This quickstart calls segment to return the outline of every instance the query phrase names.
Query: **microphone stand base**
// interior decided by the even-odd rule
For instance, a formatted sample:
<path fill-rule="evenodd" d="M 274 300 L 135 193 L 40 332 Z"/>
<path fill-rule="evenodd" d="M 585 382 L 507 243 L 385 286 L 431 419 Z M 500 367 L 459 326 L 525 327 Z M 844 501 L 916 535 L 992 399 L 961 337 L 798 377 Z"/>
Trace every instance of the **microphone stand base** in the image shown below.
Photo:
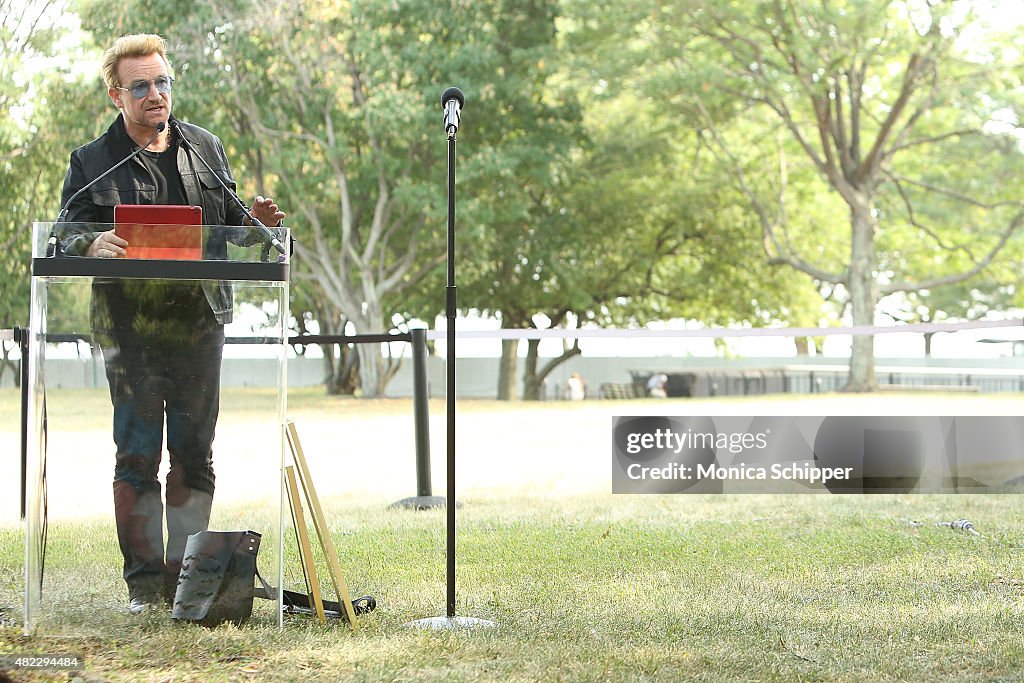
<path fill-rule="evenodd" d="M 453 630 L 479 628 L 492 628 L 497 627 L 497 623 L 492 621 L 471 617 L 464 617 L 456 616 L 454 617 L 433 617 L 416 620 L 405 624 L 407 627 L 416 628 L 424 630 Z"/>
<path fill-rule="evenodd" d="M 395 502 L 388 506 L 391 508 L 400 508 L 422 510 L 446 507 L 447 503 L 446 497 L 440 496 L 417 496 L 403 499 Z M 461 507 L 461 503 L 456 502 L 456 508 Z"/>

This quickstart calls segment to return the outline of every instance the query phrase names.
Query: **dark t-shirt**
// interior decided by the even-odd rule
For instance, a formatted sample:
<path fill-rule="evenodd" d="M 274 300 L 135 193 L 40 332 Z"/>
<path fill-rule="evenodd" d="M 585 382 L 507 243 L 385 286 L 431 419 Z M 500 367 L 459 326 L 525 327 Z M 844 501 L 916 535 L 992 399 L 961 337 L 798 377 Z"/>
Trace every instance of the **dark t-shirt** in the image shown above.
<path fill-rule="evenodd" d="M 145 149 L 138 157 L 147 168 L 156 182 L 157 191 L 154 204 L 163 205 L 186 205 L 187 203 L 179 171 L 177 165 L 177 155 L 178 147 L 177 143 L 173 141 L 165 152 L 153 152 Z"/>
<path fill-rule="evenodd" d="M 172 345 L 185 343 L 196 334 L 214 320 L 200 283 L 196 281 L 129 280 L 115 282 L 107 291 L 105 305 L 98 306 L 94 299 L 93 318 L 94 329 L 127 332 L 146 344 L 161 343 Z M 173 142 L 165 152 L 143 151 L 138 157 L 153 177 L 157 189 L 153 204 L 160 205 L 188 205 L 177 163 L 178 144 Z"/>

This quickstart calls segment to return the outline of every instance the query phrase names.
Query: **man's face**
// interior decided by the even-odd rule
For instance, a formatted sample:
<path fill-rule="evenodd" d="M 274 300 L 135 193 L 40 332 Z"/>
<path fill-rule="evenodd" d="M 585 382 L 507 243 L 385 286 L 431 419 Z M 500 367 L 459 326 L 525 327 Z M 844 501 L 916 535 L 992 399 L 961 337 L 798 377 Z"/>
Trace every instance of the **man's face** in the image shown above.
<path fill-rule="evenodd" d="M 143 82 L 149 84 L 148 93 L 141 99 L 135 99 L 129 91 L 112 88 L 108 89 L 108 93 L 115 105 L 121 110 L 128 128 L 146 134 L 139 128 L 153 130 L 159 122 L 166 122 L 171 114 L 172 93 L 159 93 L 153 83 L 157 78 L 170 76 L 170 67 L 158 53 L 141 57 L 126 57 L 121 59 L 117 68 L 119 87 L 131 89 L 133 84 Z"/>

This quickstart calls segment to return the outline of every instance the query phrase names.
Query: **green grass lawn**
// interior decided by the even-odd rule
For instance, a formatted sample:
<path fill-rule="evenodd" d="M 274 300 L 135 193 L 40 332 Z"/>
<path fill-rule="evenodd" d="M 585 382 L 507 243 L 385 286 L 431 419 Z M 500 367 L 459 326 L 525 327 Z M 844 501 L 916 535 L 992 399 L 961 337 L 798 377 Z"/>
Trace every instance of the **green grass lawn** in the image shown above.
<path fill-rule="evenodd" d="M 1024 573 L 1020 524 L 1024 503 L 1019 496 L 616 496 L 593 493 L 513 496 L 479 489 L 458 498 L 458 614 L 496 621 L 497 628 L 438 632 L 409 629 L 408 621 L 445 613 L 445 524 L 443 510 L 416 512 L 389 509 L 385 496 L 331 495 L 324 501 L 352 594 L 373 593 L 380 606 L 353 630 L 343 624 L 319 625 L 304 617 L 287 617 L 284 631 L 275 629 L 265 608 L 247 626 L 210 629 L 174 623 L 166 611 L 134 618 L 125 614 L 112 521 L 98 515 L 52 529 L 47 591 L 61 607 L 30 639 L 18 627 L 0 628 L 0 655 L 69 652 L 85 656 L 81 681 L 844 681 L 1024 681 Z M 22 539 L 19 529 L 0 526 L 0 605 L 20 610 Z M 343 399 L 328 407 L 311 395 L 290 401 L 300 414 L 369 408 Z M 935 525 L 958 517 L 972 520 L 982 535 L 975 537 Z M 13 681 L 71 680 L 67 672 L 17 672 Z M 301 587 L 294 551 L 287 550 L 286 586 Z M 409 404 L 378 402 L 373 412 L 407 411 Z M 467 404 L 466 412 L 502 410 L 501 405 Z M 549 407 L 567 421 L 578 406 Z M 252 519 L 246 509 L 224 511 L 227 518 Z M 528 409 L 516 403 L 507 411 L 512 421 Z M 593 467 L 607 467 L 607 453 L 600 453 Z M 89 413 L 88 397 L 79 397 L 77 405 Z"/>
<path fill-rule="evenodd" d="M 378 597 L 379 611 L 362 619 L 356 633 L 343 625 L 320 626 L 303 617 L 289 617 L 281 633 L 259 617 L 246 627 L 209 629 L 173 623 L 166 612 L 133 619 L 110 605 L 110 595 L 120 592 L 112 556 L 87 540 L 113 535 L 112 524 L 92 520 L 51 539 L 54 555 L 67 543 L 79 549 L 72 566 L 55 565 L 48 590 L 73 596 L 76 607 L 27 640 L 14 628 L 0 629 L 0 653 L 76 652 L 87 659 L 86 681 L 266 681 L 807 680 L 1012 680 L 1024 662 L 1023 616 L 1018 497 L 916 497 L 652 496 L 623 498 L 607 496 L 556 500 L 466 499 L 459 515 L 458 614 L 495 620 L 496 629 L 446 633 L 408 629 L 407 621 L 444 613 L 444 522 L 441 510 L 415 513 L 353 503 L 332 523 L 352 592 Z M 0 531 L 0 565 L 17 566 L 22 550 L 20 533 Z M 984 535 L 976 538 L 935 526 L 934 521 L 962 516 L 974 520 Z M 21 577 L 4 571 L 5 595 Z M 98 624 L 90 606 L 109 616 Z M 89 568 L 106 567 L 105 578 Z M 287 575 L 298 575 L 291 561 Z"/>

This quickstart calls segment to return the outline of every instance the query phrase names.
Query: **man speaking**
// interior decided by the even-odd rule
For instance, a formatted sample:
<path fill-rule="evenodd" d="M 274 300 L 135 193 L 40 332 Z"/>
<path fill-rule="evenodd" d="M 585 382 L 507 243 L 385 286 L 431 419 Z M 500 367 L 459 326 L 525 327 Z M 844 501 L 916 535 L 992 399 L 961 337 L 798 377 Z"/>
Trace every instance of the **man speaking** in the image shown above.
<path fill-rule="evenodd" d="M 219 409 L 220 368 L 224 341 L 223 325 L 231 321 L 233 302 L 230 284 L 212 281 L 96 280 L 89 314 L 93 337 L 102 350 L 113 409 L 113 436 L 116 447 L 113 488 L 115 518 L 131 612 L 142 613 L 173 597 L 187 536 L 208 527 L 214 490 L 212 446 Z M 63 184 L 60 247 L 63 254 L 104 258 L 124 257 L 129 243 L 111 229 L 96 231 L 95 223 L 114 224 L 114 207 L 120 204 L 199 205 L 206 225 L 240 226 L 251 224 L 250 215 L 266 226 L 277 226 L 285 216 L 271 198 L 256 197 L 248 214 L 234 196 L 235 185 L 221 140 L 200 127 L 177 121 L 172 115 L 173 78 L 164 39 L 156 35 L 132 35 L 120 37 L 105 53 L 102 70 L 108 96 L 121 113 L 101 137 L 73 151 Z M 250 230 L 211 230 L 204 248 L 207 258 L 226 258 L 227 241 L 249 244 L 257 239 Z M 158 474 L 163 446 L 165 415 L 169 469 L 166 480 L 166 547 L 163 540 L 164 506 Z"/>

